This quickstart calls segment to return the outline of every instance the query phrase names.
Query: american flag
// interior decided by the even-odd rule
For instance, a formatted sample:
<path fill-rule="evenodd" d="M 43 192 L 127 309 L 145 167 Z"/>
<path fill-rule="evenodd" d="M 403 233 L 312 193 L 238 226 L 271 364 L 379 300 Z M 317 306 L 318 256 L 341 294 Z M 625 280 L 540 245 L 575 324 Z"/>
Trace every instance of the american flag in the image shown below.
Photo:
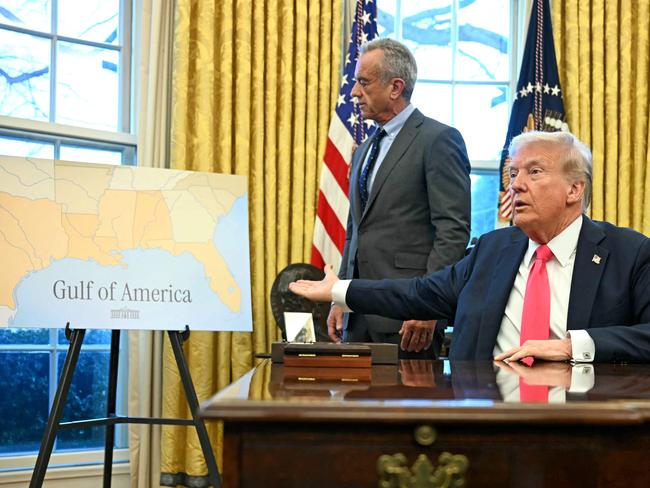
<path fill-rule="evenodd" d="M 323 162 L 312 250 L 311 263 L 321 269 L 326 264 L 331 264 L 336 272 L 339 268 L 344 245 L 349 203 L 348 197 L 349 183 L 348 172 L 354 149 L 375 131 L 375 123 L 369 120 L 364 121 L 360 109 L 351 95 L 351 91 L 354 84 L 354 72 L 359 51 L 359 47 L 377 36 L 376 7 L 374 0 L 358 0 L 351 31 L 339 95 L 330 125 Z"/>
<path fill-rule="evenodd" d="M 511 197 L 508 190 L 509 182 L 508 169 L 509 161 L 507 149 L 512 138 L 521 133 L 530 130 L 556 131 L 569 129 L 566 123 L 553 40 L 549 0 L 533 0 L 530 20 L 520 73 L 500 164 L 501 180 L 499 198 L 499 220 L 508 222 L 512 217 Z"/>

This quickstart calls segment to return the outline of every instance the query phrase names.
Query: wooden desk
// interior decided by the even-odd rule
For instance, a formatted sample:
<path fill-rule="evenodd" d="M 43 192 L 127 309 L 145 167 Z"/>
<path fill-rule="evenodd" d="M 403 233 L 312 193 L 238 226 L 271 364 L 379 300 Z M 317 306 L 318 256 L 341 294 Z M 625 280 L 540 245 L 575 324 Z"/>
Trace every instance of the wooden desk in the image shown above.
<path fill-rule="evenodd" d="M 466 456 L 469 464 L 465 477 L 468 487 L 650 487 L 650 365 L 593 365 L 593 386 L 583 393 L 568 392 L 562 387 L 551 388 L 551 404 L 525 404 L 517 400 L 519 377 L 490 363 L 426 361 L 402 362 L 401 366 L 374 366 L 371 381 L 290 380 L 282 365 L 267 360 L 202 405 L 203 418 L 224 420 L 224 461 L 222 469 L 225 487 L 378 487 L 378 459 L 384 454 L 404 453 L 409 468 L 420 454 L 425 454 L 435 466 L 443 452 Z M 582 375 L 582 368 L 571 372 L 570 365 L 559 365 L 560 369 L 543 369 L 551 363 L 537 363 L 525 373 L 538 375 L 528 382 L 569 385 L 571 374 Z M 514 383 L 515 390 L 505 391 Z"/>

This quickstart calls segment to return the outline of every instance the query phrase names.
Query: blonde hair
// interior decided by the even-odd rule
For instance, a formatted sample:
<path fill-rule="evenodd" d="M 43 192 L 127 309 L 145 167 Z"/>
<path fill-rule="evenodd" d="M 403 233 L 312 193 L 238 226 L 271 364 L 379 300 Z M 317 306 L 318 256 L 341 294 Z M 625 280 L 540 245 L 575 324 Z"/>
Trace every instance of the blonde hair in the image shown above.
<path fill-rule="evenodd" d="M 570 182 L 583 181 L 585 185 L 583 197 L 583 211 L 586 211 L 590 204 L 592 191 L 592 155 L 588 146 L 582 142 L 570 132 L 562 131 L 554 132 L 532 131 L 528 131 L 517 136 L 512 139 L 508 149 L 508 153 L 511 158 L 519 151 L 523 148 L 535 143 L 545 143 L 553 145 L 563 149 L 559 162 L 565 175 Z"/>

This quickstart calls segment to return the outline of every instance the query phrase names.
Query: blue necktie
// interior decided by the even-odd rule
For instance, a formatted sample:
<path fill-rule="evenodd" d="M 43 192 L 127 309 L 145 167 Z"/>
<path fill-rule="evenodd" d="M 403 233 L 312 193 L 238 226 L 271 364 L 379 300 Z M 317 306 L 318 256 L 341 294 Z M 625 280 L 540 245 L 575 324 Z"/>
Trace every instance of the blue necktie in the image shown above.
<path fill-rule="evenodd" d="M 371 144 L 370 153 L 366 163 L 362 170 L 359 181 L 359 187 L 361 203 L 361 211 L 364 211 L 369 197 L 368 180 L 371 174 L 379 153 L 380 143 L 381 140 L 386 134 L 383 128 L 379 128 L 373 137 L 373 140 Z"/>

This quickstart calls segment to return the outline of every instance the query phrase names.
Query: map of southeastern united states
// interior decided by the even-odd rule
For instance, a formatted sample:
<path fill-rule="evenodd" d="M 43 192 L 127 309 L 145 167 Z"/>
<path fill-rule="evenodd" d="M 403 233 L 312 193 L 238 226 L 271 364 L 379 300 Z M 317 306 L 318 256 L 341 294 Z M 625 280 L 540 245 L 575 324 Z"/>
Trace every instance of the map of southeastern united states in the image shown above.
<path fill-rule="evenodd" d="M 5 305 L 12 309 L 16 307 L 13 297 L 13 291 L 16 285 L 29 273 L 47 267 L 52 260 L 65 258 L 68 251 L 68 239 L 61 218 L 61 206 L 49 200 L 31 200 L 27 198 L 13 196 L 6 193 L 0 192 L 0 254 L 3 264 L 3 277 L 0 281 L 0 305 Z M 34 219 L 32 215 L 38 215 L 40 219 Z"/>
<path fill-rule="evenodd" d="M 145 168 L 129 168 L 56 163 L 57 179 L 50 178 L 50 184 L 57 189 L 51 192 L 39 181 L 41 189 L 34 199 L 29 197 L 29 188 L 20 187 L 26 176 L 20 175 L 11 183 L 18 191 L 10 193 L 0 191 L 0 252 L 5 263 L 0 288 L 0 304 L 15 310 L 13 292 L 17 284 L 30 273 L 48 267 L 53 261 L 68 258 L 94 261 L 103 266 L 124 265 L 120 251 L 135 249 L 163 249 L 175 257 L 188 252 L 203 266 L 210 287 L 230 310 L 238 311 L 241 301 L 241 290 L 212 241 L 219 218 L 228 212 L 237 198 L 246 192 L 245 183 L 239 188 L 219 188 L 219 175 L 172 172 L 170 180 L 153 182 L 147 176 Z M 22 163 L 22 167 L 10 166 L 13 173 L 34 169 Z M 164 171 L 150 169 L 152 176 L 159 177 Z M 157 186 L 165 190 L 147 190 Z M 47 177 L 49 168 L 41 172 Z M 51 198 L 37 198 L 46 195 Z"/>

